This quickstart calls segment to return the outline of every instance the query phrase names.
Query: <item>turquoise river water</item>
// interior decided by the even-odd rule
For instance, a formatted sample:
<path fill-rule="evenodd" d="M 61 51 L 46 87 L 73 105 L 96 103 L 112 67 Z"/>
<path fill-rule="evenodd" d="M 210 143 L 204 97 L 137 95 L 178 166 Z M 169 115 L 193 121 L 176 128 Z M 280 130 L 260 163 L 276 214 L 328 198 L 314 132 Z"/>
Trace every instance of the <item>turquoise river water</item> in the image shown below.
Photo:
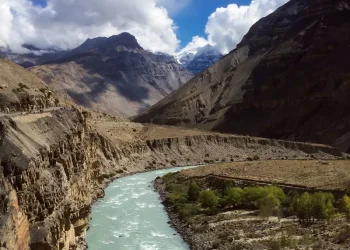
<path fill-rule="evenodd" d="M 176 172 L 189 167 L 175 168 L 143 173 L 117 179 L 108 186 L 105 191 L 105 197 L 92 206 L 92 219 L 89 224 L 90 228 L 87 233 L 87 242 L 89 250 L 189 250 L 189 248 L 180 236 L 168 223 L 169 219 L 159 198 L 159 194 L 154 189 L 153 182 L 156 177 L 164 175 L 171 172 Z"/>

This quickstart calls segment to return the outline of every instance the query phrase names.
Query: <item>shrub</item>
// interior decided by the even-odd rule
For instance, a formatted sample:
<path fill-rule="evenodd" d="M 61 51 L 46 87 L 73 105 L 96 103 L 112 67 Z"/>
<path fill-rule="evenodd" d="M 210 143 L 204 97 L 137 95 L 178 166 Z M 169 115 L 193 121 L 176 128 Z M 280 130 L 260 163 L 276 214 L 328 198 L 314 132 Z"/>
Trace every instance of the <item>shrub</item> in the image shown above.
<path fill-rule="evenodd" d="M 177 205 L 182 204 L 186 202 L 186 198 L 184 194 L 180 192 L 174 192 L 176 193 L 172 193 L 168 196 L 167 201 L 172 205 Z"/>
<path fill-rule="evenodd" d="M 212 243 L 212 248 L 215 249 L 219 248 L 220 244 L 220 241 L 217 240 Z"/>
<path fill-rule="evenodd" d="M 261 158 L 257 155 L 254 155 L 253 158 L 253 160 L 257 161 L 258 160 Z"/>
<path fill-rule="evenodd" d="M 203 208 L 208 208 L 212 209 L 216 208 L 218 203 L 218 199 L 215 193 L 211 190 L 201 191 L 199 199 L 201 204 Z"/>
<path fill-rule="evenodd" d="M 342 212 L 345 213 L 347 219 L 350 220 L 350 199 L 346 194 L 342 199 L 340 203 L 340 207 Z"/>
<path fill-rule="evenodd" d="M 195 181 L 191 181 L 191 182 L 188 189 L 187 196 L 187 200 L 190 202 L 194 202 L 198 200 L 200 193 L 201 189 Z"/>
<path fill-rule="evenodd" d="M 300 197 L 296 199 L 296 203 L 294 206 L 296 209 L 296 214 L 301 221 L 311 222 L 312 212 L 312 203 L 311 198 L 309 193 L 305 192 Z"/>
<path fill-rule="evenodd" d="M 344 227 L 343 227 L 338 234 L 337 236 L 336 234 L 335 240 L 334 238 L 335 243 L 340 244 L 344 244 L 350 237 L 350 226 L 348 225 Z"/>
<path fill-rule="evenodd" d="M 179 213 L 180 213 L 182 218 L 184 219 L 188 219 L 190 217 L 194 215 L 197 215 L 199 212 L 199 208 L 194 204 L 187 204 L 183 205 L 180 209 L 179 207 Z"/>
<path fill-rule="evenodd" d="M 297 249 L 298 242 L 294 239 L 293 238 L 291 234 L 284 232 L 282 232 L 282 233 L 279 237 L 271 238 L 269 242 L 268 243 L 269 249 L 274 250 L 278 250 L 288 248 L 288 249 L 292 248 Z"/>
<path fill-rule="evenodd" d="M 273 215 L 273 212 L 280 207 L 281 203 L 273 194 L 268 194 L 266 197 L 262 198 L 259 202 L 259 213 L 261 217 L 267 218 Z"/>
<path fill-rule="evenodd" d="M 243 190 L 240 188 L 227 188 L 227 189 L 223 198 L 223 205 L 226 206 L 237 207 L 241 205 L 243 200 Z"/>

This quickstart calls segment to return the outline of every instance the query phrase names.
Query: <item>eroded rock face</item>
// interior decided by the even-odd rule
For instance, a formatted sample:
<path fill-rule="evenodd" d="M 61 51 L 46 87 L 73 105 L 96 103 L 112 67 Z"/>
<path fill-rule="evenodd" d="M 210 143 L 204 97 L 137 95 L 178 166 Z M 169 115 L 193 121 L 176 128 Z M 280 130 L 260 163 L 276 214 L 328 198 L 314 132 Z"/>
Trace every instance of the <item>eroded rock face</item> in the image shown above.
<path fill-rule="evenodd" d="M 136 137 L 132 140 L 121 143 L 111 141 L 107 138 L 89 122 L 89 114 L 75 109 L 64 109 L 42 114 L 33 114 L 1 119 L 0 134 L 0 165 L 0 246 L 9 250 L 16 249 L 56 249 L 85 248 L 81 241 L 84 237 L 90 214 L 91 204 L 104 194 L 103 189 L 114 178 L 141 171 L 180 165 L 192 165 L 204 163 L 204 159 L 209 161 L 236 160 L 244 160 L 248 156 L 258 154 L 262 159 L 292 157 L 307 158 L 311 156 L 321 158 L 333 158 L 340 154 L 338 150 L 327 146 L 236 136 L 213 134 L 167 138 L 167 137 L 157 139 Z M 120 133 L 129 133 L 124 130 L 125 126 L 121 126 Z"/>
<path fill-rule="evenodd" d="M 150 121 L 163 124 L 180 124 L 192 127 L 199 127 L 221 131 L 266 137 L 319 142 L 333 145 L 345 151 L 350 149 L 349 121 L 350 117 L 347 95 L 350 91 L 350 75 L 347 64 L 350 53 L 349 43 L 350 39 L 350 2 L 333 0 L 309 1 L 291 0 L 272 14 L 262 19 L 253 26 L 236 49 L 219 62 L 204 72 L 164 100 L 136 119 L 142 122 Z"/>

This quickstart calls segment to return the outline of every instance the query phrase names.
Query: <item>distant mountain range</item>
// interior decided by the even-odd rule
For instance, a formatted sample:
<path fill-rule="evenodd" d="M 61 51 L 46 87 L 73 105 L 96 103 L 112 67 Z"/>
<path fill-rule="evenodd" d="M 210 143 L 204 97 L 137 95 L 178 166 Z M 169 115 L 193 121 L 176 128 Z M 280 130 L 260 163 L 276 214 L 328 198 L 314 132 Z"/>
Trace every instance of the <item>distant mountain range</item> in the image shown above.
<path fill-rule="evenodd" d="M 188 71 L 171 56 L 161 53 L 154 53 L 144 50 L 138 43 L 135 37 L 128 33 L 108 37 L 100 37 L 86 40 L 83 44 L 70 51 L 63 51 L 59 50 L 43 51 L 33 46 L 25 45 L 32 53 L 20 55 L 9 52 L 3 52 L 2 56 L 30 69 L 34 73 L 44 80 L 52 89 L 79 104 L 92 109 L 116 115 L 129 116 L 135 115 L 154 104 L 192 78 L 193 74 Z"/>
<path fill-rule="evenodd" d="M 69 53 L 69 51 L 58 49 L 60 48 L 40 49 L 32 45 L 26 44 L 25 44 L 21 46 L 29 51 L 28 52 L 23 54 L 21 54 L 15 53 L 10 50 L 6 49 L 1 49 L 0 47 L 0 57 L 14 62 L 20 65 L 25 68 L 33 67 L 33 66 L 37 65 L 44 64 L 51 61 L 57 60 L 65 56 Z"/>
<path fill-rule="evenodd" d="M 188 70 L 194 74 L 197 75 L 208 68 L 210 66 L 220 60 L 223 56 L 216 48 L 210 45 L 207 45 L 201 48 L 200 48 L 195 52 L 188 52 L 186 51 L 178 53 L 175 57 L 179 63 L 180 63 Z"/>

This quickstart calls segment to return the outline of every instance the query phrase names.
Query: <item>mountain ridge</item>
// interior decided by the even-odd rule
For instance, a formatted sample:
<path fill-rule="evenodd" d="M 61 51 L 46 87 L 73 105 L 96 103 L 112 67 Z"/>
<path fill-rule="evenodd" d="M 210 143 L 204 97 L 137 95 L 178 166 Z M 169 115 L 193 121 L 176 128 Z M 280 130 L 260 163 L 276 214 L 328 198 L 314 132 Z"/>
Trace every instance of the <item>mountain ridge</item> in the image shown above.
<path fill-rule="evenodd" d="M 30 70 L 36 74 L 49 84 L 53 89 L 81 105 L 99 111 L 115 115 L 128 116 L 132 116 L 152 105 L 179 87 L 193 77 L 185 68 L 177 63 L 173 58 L 166 55 L 149 52 L 143 49 L 138 43 L 135 37 L 128 33 L 121 34 L 107 38 L 101 37 L 93 39 L 89 39 L 60 59 L 51 61 L 46 64 L 30 68 Z"/>
<path fill-rule="evenodd" d="M 331 144 L 345 151 L 350 151 L 349 125 L 346 121 L 350 116 L 346 109 L 350 105 L 344 95 L 350 92 L 349 74 L 344 63 L 350 55 L 350 50 L 347 43 L 350 39 L 350 1 L 321 0 L 316 2 L 296 0 L 291 0 L 273 13 L 254 24 L 235 49 L 218 62 L 135 119 L 140 122 L 152 122 L 162 124 L 180 125 L 214 130 L 227 133 L 236 133 L 256 136 Z M 293 113 L 293 120 L 289 117 Z"/>

